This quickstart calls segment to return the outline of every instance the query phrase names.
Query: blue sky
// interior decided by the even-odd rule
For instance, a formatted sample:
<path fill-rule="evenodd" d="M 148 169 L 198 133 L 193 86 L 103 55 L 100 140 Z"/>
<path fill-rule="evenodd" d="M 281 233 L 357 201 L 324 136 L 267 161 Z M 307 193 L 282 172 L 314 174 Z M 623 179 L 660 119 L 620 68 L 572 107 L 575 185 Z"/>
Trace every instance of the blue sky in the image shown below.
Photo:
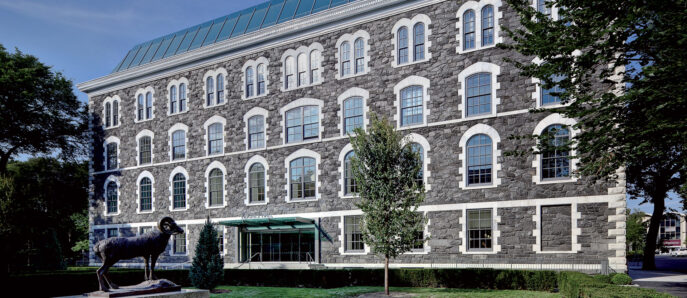
<path fill-rule="evenodd" d="M 16 47 L 25 53 L 35 55 L 43 62 L 54 67 L 75 83 L 79 83 L 109 74 L 131 48 L 137 44 L 261 3 L 267 0 L 214 0 L 192 1 L 170 0 L 128 0 L 106 1 L 80 0 L 0 0 L 0 43 L 12 51 Z M 639 200 L 628 200 L 628 207 L 650 212 L 653 208 L 648 203 L 639 207 Z M 682 209 L 676 197 L 673 193 L 667 203 L 668 207 Z M 74 88 L 80 100 L 87 101 L 87 96 Z"/>

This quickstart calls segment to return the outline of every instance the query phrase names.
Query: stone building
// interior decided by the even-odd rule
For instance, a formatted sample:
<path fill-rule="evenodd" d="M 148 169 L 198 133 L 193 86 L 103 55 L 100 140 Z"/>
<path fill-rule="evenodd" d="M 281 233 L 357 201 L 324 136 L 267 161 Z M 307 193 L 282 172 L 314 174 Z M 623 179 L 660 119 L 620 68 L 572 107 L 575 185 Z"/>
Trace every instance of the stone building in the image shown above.
<path fill-rule="evenodd" d="M 381 262 L 360 239 L 360 210 L 355 207 L 355 181 L 350 178 L 347 163 L 351 150 L 347 135 L 355 127 L 367 127 L 370 113 L 382 114 L 406 136 L 406 143 L 421 153 L 423 166 L 420 176 L 428 194 L 420 210 L 430 219 L 422 234 L 431 239 L 393 261 L 391 267 L 447 267 L 540 268 L 596 270 L 605 262 L 617 271 L 625 271 L 625 183 L 622 172 L 618 181 L 594 181 L 572 175 L 575 170 L 574 152 L 558 150 L 538 155 L 506 157 L 504 152 L 534 148 L 534 140 L 512 139 L 508 136 L 538 134 L 553 130 L 561 143 L 579 133 L 570 127 L 576 122 L 554 113 L 530 113 L 529 109 L 555 107 L 561 103 L 554 90 L 541 90 L 536 79 L 522 77 L 505 56 L 526 62 L 534 60 L 494 46 L 511 41 L 499 26 L 519 27 L 516 13 L 501 0 L 464 1 L 330 0 L 274 0 L 134 46 L 112 73 L 77 86 L 89 95 L 93 144 L 90 171 L 90 218 L 92 243 L 104 237 L 135 235 L 155 226 L 162 216 L 172 216 L 188 233 L 173 238 L 160 262 L 162 266 L 188 266 L 205 217 L 217 222 L 226 268 L 382 267 Z M 533 5 L 556 18 L 556 9 Z M 127 265 L 138 266 L 140 260 L 131 260 Z M 93 265 L 101 261 L 91 255 Z"/>

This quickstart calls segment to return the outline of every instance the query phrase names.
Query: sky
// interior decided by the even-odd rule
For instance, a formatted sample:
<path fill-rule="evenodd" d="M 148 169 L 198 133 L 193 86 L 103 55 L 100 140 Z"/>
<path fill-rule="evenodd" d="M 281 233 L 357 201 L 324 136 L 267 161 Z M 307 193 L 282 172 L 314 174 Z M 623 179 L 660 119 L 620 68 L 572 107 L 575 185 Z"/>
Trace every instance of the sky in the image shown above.
<path fill-rule="evenodd" d="M 0 44 L 12 52 L 16 46 L 22 52 L 36 56 L 44 63 L 61 72 L 76 84 L 107 75 L 113 70 L 131 48 L 137 44 L 253 6 L 267 0 L 214 0 L 192 1 L 170 0 L 118 0 L 114 1 L 74 0 L 0 0 Z M 628 200 L 628 208 L 650 212 L 654 209 L 651 204 L 639 205 L 640 200 Z M 676 195 L 671 193 L 672 199 L 667 200 L 667 206 L 683 212 Z M 80 100 L 87 102 L 87 96 L 74 87 L 75 92 Z"/>

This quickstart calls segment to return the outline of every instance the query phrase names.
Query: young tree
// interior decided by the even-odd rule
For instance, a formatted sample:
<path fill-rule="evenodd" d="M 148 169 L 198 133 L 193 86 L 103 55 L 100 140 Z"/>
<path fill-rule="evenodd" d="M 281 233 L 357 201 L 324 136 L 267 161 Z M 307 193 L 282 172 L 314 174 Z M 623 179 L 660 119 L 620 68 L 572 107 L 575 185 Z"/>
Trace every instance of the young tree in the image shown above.
<path fill-rule="evenodd" d="M 500 46 L 519 52 L 531 60 L 509 60 L 521 70 L 521 75 L 541 79 L 544 90 L 557 86 L 562 90 L 552 95 L 559 96 L 564 106 L 551 110 L 578 121 L 575 127 L 581 130 L 570 145 L 575 146 L 580 163 L 577 174 L 596 179 L 614 178 L 618 169 L 626 167 L 628 191 L 632 198 L 652 203 L 654 207 L 644 251 L 644 269 L 655 269 L 654 254 L 658 229 L 665 207 L 665 199 L 668 192 L 677 190 L 687 182 L 687 117 L 683 116 L 687 108 L 687 53 L 686 4 L 685 0 L 627 1 L 585 0 L 548 0 L 544 12 L 538 12 L 525 0 L 505 0 L 519 15 L 521 28 L 503 28 L 512 40 Z M 528 63 L 538 57 L 543 63 Z"/>
<path fill-rule="evenodd" d="M 645 220 L 646 214 L 638 210 L 634 210 L 632 213 L 630 209 L 627 209 L 626 213 L 627 217 L 626 228 L 626 239 L 627 251 L 641 251 L 643 248 L 645 242 L 647 230 L 647 224 Z"/>
<path fill-rule="evenodd" d="M 195 249 L 195 255 L 193 259 L 192 266 L 189 272 L 189 277 L 193 286 L 202 289 L 206 289 L 213 290 L 224 278 L 224 263 L 220 254 L 219 248 L 218 233 L 208 217 L 204 226 L 200 234 L 198 242 Z"/>
<path fill-rule="evenodd" d="M 349 137 L 355 154 L 352 160 L 352 170 L 360 201 L 356 204 L 364 213 L 362 228 L 363 241 L 372 248 L 372 252 L 385 258 L 385 294 L 389 294 L 388 268 L 389 260 L 411 250 L 413 246 L 422 244 L 426 239 L 418 239 L 418 235 L 423 229 L 426 219 L 417 209 L 425 197 L 423 184 L 417 180 L 422 170 L 421 156 L 408 145 L 404 146 L 402 137 L 386 119 L 379 119 L 375 114 L 371 114 L 371 124 L 367 132 L 361 128 L 355 129 L 355 135 Z"/>
<path fill-rule="evenodd" d="M 7 172 L 7 165 L 11 158 L 19 154 L 27 154 L 31 155 L 60 153 L 64 158 L 70 158 L 83 151 L 84 147 L 87 128 L 87 115 L 85 105 L 78 101 L 72 90 L 72 82 L 64 77 L 60 72 L 55 72 L 49 67 L 40 62 L 36 57 L 24 54 L 18 50 L 14 53 L 10 53 L 0 44 L 0 174 Z"/>

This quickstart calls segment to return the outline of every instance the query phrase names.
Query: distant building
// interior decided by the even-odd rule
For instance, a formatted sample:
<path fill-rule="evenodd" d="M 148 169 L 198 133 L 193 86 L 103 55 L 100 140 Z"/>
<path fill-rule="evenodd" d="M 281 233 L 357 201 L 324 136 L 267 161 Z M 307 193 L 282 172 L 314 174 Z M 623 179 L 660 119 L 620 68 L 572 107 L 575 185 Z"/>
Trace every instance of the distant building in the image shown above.
<path fill-rule="evenodd" d="M 687 233 L 685 218 L 685 214 L 675 213 L 665 213 L 662 222 L 661 220 L 660 230 L 658 236 L 657 241 L 662 241 L 662 246 L 667 249 L 671 250 L 683 247 L 687 247 L 685 244 Z"/>

